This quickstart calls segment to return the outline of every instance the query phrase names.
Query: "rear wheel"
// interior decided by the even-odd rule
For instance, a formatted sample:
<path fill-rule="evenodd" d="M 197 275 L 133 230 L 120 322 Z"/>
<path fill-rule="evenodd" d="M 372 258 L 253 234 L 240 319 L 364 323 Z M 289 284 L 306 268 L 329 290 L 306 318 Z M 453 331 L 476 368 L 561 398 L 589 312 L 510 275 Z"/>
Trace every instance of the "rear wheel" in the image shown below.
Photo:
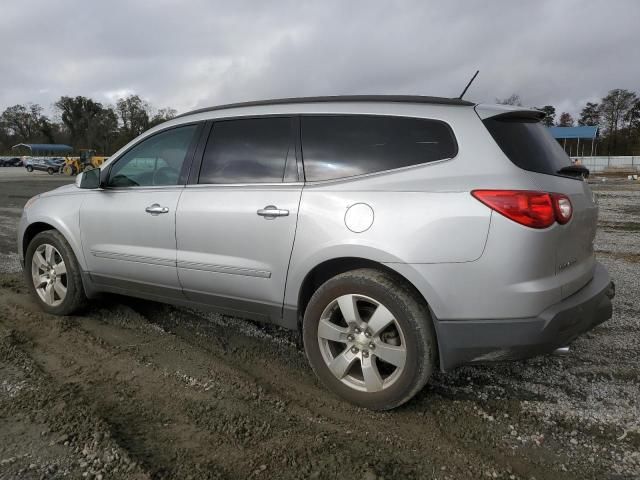
<path fill-rule="evenodd" d="M 61 234 L 53 229 L 37 234 L 30 243 L 26 251 L 25 260 L 25 273 L 27 284 L 41 307 L 46 312 L 59 315 L 69 315 L 83 307 L 86 301 L 80 273 L 80 267 L 70 246 Z"/>
<path fill-rule="evenodd" d="M 425 385 L 433 370 L 436 360 L 436 342 L 428 309 L 422 300 L 402 282 L 386 273 L 371 269 L 359 269 L 339 275 L 327 281 L 312 296 L 303 318 L 303 336 L 306 355 L 315 373 L 327 387 L 350 402 L 375 410 L 391 409 L 408 401 Z"/>
<path fill-rule="evenodd" d="M 33 171 L 33 167 L 31 165 L 27 165 L 29 166 L 26 166 L 26 170 L 29 172 L 32 172 Z"/>
<path fill-rule="evenodd" d="M 53 175 L 54 173 L 54 169 L 50 167 L 47 169 L 47 173 L 50 175 Z"/>

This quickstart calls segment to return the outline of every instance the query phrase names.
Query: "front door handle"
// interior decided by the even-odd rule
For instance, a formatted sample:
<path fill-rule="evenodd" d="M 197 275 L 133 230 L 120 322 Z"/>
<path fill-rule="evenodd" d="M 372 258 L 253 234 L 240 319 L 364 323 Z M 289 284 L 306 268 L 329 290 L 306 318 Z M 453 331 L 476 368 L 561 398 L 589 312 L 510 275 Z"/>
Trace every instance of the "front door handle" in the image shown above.
<path fill-rule="evenodd" d="M 155 215 L 167 213 L 169 212 L 169 208 L 167 207 L 163 207 L 156 203 L 155 203 L 150 206 L 146 207 L 145 211 L 150 214 Z"/>
<path fill-rule="evenodd" d="M 282 209 L 278 209 L 275 205 L 269 205 L 261 209 L 257 210 L 257 214 L 266 218 L 264 219 L 273 219 L 277 217 L 288 216 L 289 214 L 289 210 Z"/>

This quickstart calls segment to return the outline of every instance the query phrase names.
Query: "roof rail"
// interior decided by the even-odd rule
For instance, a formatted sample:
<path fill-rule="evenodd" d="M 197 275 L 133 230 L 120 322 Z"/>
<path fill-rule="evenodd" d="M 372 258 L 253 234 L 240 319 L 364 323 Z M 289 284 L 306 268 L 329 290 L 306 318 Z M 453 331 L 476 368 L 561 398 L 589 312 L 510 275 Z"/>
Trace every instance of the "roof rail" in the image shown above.
<path fill-rule="evenodd" d="M 338 95 L 334 96 L 298 97 L 262 100 L 228 104 L 202 108 L 187 112 L 177 116 L 177 118 L 200 113 L 234 108 L 275 105 L 305 103 L 351 102 L 386 102 L 409 103 L 415 103 L 462 106 L 473 106 L 476 104 L 471 102 L 457 98 L 409 95 Z"/>

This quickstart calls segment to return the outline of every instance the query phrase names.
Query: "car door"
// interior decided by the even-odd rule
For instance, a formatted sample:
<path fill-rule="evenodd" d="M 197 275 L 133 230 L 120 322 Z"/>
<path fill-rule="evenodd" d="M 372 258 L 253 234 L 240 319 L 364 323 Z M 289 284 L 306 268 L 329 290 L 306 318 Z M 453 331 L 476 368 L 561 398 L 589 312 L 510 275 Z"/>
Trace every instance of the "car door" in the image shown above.
<path fill-rule="evenodd" d="M 215 121 L 211 127 L 201 159 L 201 166 L 194 174 L 179 201 L 177 216 L 177 259 L 178 275 L 186 296 L 194 301 L 213 305 L 217 308 L 253 318 L 278 322 L 281 317 L 286 275 L 295 235 L 297 214 L 303 183 L 299 181 L 296 157 L 297 131 L 297 119 L 290 117 L 266 117 Z"/>
<path fill-rule="evenodd" d="M 84 255 L 93 281 L 105 290 L 127 293 L 135 292 L 151 298 L 182 297 L 176 269 L 175 215 L 180 195 L 183 190 L 198 134 L 199 125 L 191 124 L 168 129 L 146 138 L 125 153 L 110 165 L 105 187 L 88 193 L 82 204 L 80 212 L 80 228 Z"/>

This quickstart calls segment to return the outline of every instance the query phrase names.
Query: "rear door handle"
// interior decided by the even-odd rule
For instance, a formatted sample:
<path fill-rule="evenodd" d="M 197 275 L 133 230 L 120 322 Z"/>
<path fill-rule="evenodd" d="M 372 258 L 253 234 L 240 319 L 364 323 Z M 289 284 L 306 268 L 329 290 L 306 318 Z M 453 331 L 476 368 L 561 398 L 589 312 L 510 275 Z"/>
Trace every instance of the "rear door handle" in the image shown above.
<path fill-rule="evenodd" d="M 150 214 L 155 215 L 167 213 L 169 212 L 169 208 L 167 207 L 160 206 L 159 204 L 155 203 L 150 206 L 146 207 L 145 211 Z"/>
<path fill-rule="evenodd" d="M 289 210 L 282 209 L 278 209 L 275 205 L 269 205 L 261 209 L 257 210 L 257 214 L 266 218 L 264 219 L 273 219 L 277 217 L 288 216 L 289 214 Z"/>

